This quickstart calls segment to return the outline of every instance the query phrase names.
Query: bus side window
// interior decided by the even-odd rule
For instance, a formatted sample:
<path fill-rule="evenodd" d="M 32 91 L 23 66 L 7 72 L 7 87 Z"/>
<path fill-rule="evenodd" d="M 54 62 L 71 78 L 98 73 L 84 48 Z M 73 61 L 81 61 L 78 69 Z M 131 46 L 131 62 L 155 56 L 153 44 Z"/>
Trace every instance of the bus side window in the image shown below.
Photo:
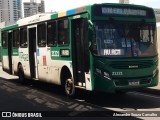
<path fill-rule="evenodd" d="M 7 32 L 5 31 L 3 32 L 2 33 L 2 47 L 6 48 L 7 46 Z"/>
<path fill-rule="evenodd" d="M 45 47 L 46 45 L 46 25 L 44 22 L 43 24 L 39 24 L 37 28 L 38 30 L 38 34 L 37 32 L 38 38 L 38 46 L 41 47 Z"/>
<path fill-rule="evenodd" d="M 47 46 L 49 47 L 58 45 L 57 44 L 57 28 L 56 21 L 50 21 L 52 22 L 48 22 L 47 27 Z"/>
<path fill-rule="evenodd" d="M 58 45 L 68 45 L 69 43 L 69 26 L 68 21 L 69 23 L 68 19 L 66 19 L 58 21 Z"/>
<path fill-rule="evenodd" d="M 20 31 L 20 47 L 22 48 L 26 48 L 28 46 L 27 37 L 27 28 L 21 28 Z"/>
<path fill-rule="evenodd" d="M 18 48 L 19 46 L 19 41 L 20 37 L 19 36 L 19 29 L 15 29 L 17 30 L 13 30 L 13 46 L 14 48 Z"/>

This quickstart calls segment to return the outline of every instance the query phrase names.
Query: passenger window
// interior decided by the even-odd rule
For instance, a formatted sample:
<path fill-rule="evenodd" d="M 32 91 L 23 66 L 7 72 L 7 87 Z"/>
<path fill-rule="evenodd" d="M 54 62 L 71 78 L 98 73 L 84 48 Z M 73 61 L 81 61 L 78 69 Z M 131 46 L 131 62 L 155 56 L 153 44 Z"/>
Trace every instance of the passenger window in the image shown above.
<path fill-rule="evenodd" d="M 68 45 L 69 43 L 69 28 L 68 21 L 69 23 L 68 19 L 66 19 L 58 21 L 58 45 Z"/>
<path fill-rule="evenodd" d="M 6 32 L 2 32 L 2 47 L 6 48 L 8 43 L 7 42 L 7 32 L 5 31 Z"/>
<path fill-rule="evenodd" d="M 13 30 L 13 47 L 18 48 L 19 46 L 19 38 L 20 40 L 19 33 L 19 29 L 15 29 L 17 30 Z"/>
<path fill-rule="evenodd" d="M 51 47 L 52 46 L 56 46 L 57 44 L 57 30 L 56 26 L 57 28 L 56 21 L 50 21 L 52 22 L 48 22 L 47 27 L 47 46 Z"/>
<path fill-rule="evenodd" d="M 20 47 L 22 48 L 26 48 L 28 46 L 27 37 L 27 28 L 21 28 L 20 31 Z"/>
<path fill-rule="evenodd" d="M 37 33 L 38 31 L 37 35 L 38 33 L 38 46 L 41 47 L 45 47 L 46 45 L 46 25 L 44 22 L 43 24 L 39 24 L 37 28 L 38 29 Z"/>

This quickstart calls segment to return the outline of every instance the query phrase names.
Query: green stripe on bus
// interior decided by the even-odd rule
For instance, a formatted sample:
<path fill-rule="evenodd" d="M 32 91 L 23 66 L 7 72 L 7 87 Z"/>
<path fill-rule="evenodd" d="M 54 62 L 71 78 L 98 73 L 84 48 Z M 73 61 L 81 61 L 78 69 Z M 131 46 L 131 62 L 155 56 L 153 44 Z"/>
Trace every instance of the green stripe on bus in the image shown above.
<path fill-rule="evenodd" d="M 51 14 L 51 19 L 55 19 L 58 18 L 58 14 L 53 14 L 52 16 Z"/>
<path fill-rule="evenodd" d="M 18 48 L 13 48 L 12 51 L 13 49 L 12 54 L 14 56 L 18 56 L 19 55 Z"/>
<path fill-rule="evenodd" d="M 6 48 L 2 48 L 2 56 L 8 56 L 8 49 Z"/>
<path fill-rule="evenodd" d="M 3 30 L 1 31 L 10 30 L 14 28 L 17 28 L 18 26 L 18 24 L 13 24 L 15 25 L 11 25 L 1 29 Z"/>

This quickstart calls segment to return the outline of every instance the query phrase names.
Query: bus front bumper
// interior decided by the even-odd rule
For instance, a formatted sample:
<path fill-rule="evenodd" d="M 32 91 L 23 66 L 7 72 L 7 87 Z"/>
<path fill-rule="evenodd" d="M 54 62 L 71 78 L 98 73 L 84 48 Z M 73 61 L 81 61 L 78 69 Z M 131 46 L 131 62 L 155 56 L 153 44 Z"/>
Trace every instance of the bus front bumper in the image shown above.
<path fill-rule="evenodd" d="M 93 83 L 94 87 L 93 87 L 95 91 L 110 91 L 114 90 L 112 91 L 117 90 L 130 90 L 142 88 L 157 86 L 158 84 L 158 73 L 153 77 L 146 77 L 140 78 L 128 79 L 124 78 L 123 80 L 123 78 L 119 79 L 115 79 L 109 80 L 103 77 L 96 74 L 95 73 L 94 85 Z"/>

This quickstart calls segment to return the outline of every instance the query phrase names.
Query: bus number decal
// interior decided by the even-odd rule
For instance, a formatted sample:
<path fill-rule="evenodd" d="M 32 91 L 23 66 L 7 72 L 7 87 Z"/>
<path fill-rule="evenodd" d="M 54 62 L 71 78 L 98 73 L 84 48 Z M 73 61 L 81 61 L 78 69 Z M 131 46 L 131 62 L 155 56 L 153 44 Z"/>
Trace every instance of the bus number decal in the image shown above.
<path fill-rule="evenodd" d="M 51 56 L 53 56 L 56 57 L 54 56 L 59 57 L 59 51 L 51 51 Z"/>

